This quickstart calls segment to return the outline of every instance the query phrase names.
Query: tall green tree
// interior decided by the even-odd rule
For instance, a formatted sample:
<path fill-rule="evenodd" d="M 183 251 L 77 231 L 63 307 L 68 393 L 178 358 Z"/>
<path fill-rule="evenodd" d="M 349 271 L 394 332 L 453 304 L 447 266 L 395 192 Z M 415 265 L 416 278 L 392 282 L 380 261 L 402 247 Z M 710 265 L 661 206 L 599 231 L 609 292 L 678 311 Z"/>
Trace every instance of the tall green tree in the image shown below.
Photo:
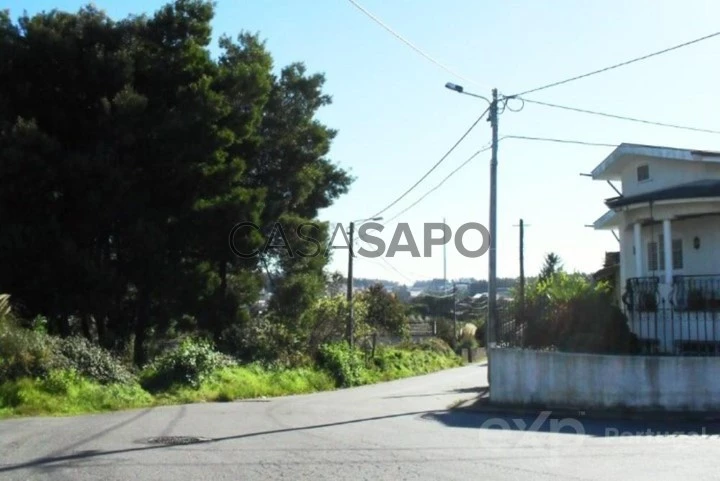
<path fill-rule="evenodd" d="M 406 307 L 397 297 L 394 293 L 388 292 L 380 282 L 372 285 L 358 296 L 367 305 L 367 323 L 375 329 L 384 334 L 397 335 L 403 336 L 409 334 L 409 322 Z"/>
<path fill-rule="evenodd" d="M 66 336 L 77 330 L 108 346 L 120 347 L 133 339 L 135 362 L 143 365 L 148 339 L 183 328 L 219 338 L 227 327 L 243 322 L 243 308 L 254 301 L 262 284 L 260 258 L 236 258 L 228 245 L 228 235 L 235 222 L 254 221 L 265 231 L 281 218 L 294 225 L 309 221 L 348 189 L 351 179 L 327 158 L 334 131 L 315 120 L 315 113 L 330 100 L 322 91 L 323 76 L 306 74 L 303 64 L 290 65 L 274 76 L 272 57 L 261 40 L 249 34 L 221 38 L 219 59 L 209 55 L 214 4 L 204 0 L 175 0 L 151 15 L 132 16 L 116 22 L 92 5 L 73 13 L 54 11 L 22 16 L 14 24 L 6 11 L 0 14 L 0 171 L 0 246 L 0 291 L 10 293 L 26 315 L 44 314 L 51 320 L 50 330 Z M 290 257 L 279 251 L 265 259 L 291 293 L 299 285 L 309 303 L 317 291 L 314 284 L 328 260 L 323 257 Z M 244 230 L 232 242 L 249 252 L 263 244 L 262 235 Z"/>
<path fill-rule="evenodd" d="M 538 277 L 538 281 L 545 281 L 551 278 L 555 274 L 562 271 L 562 266 L 560 258 L 557 254 L 551 252 L 546 255 L 545 259 L 544 264 Z"/>

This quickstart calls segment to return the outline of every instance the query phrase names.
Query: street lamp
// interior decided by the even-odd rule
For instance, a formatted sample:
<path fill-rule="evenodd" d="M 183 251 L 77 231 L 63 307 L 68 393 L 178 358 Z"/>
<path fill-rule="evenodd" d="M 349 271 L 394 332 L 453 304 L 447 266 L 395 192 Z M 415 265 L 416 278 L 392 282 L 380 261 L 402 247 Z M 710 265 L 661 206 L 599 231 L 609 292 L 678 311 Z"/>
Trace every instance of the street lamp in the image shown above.
<path fill-rule="evenodd" d="M 480 98 L 489 103 L 489 119 L 492 130 L 492 155 L 490 169 L 490 197 L 489 230 L 490 236 L 488 278 L 488 316 L 485 335 L 485 341 L 488 363 L 488 381 L 490 385 L 490 349 L 494 342 L 494 333 L 497 314 L 496 308 L 497 290 L 496 267 L 496 253 L 497 231 L 496 223 L 497 209 L 497 160 L 498 138 L 498 98 L 497 89 L 492 89 L 492 101 L 482 96 L 464 91 L 462 86 L 448 82 L 444 87 L 462 94 Z"/>
<path fill-rule="evenodd" d="M 349 257 L 348 264 L 347 287 L 347 299 L 349 311 L 348 313 L 347 330 L 347 341 L 351 349 L 354 345 L 353 339 L 354 337 L 354 323 L 353 300 L 353 269 L 354 247 L 354 226 L 356 222 L 380 221 L 384 218 L 381 217 L 376 217 L 372 218 L 356 220 L 349 223 Z"/>
<path fill-rule="evenodd" d="M 445 87 L 456 92 L 485 100 L 487 103 L 492 104 L 490 100 L 485 97 L 481 95 L 469 92 L 464 91 L 464 87 L 450 82 L 445 84 Z"/>

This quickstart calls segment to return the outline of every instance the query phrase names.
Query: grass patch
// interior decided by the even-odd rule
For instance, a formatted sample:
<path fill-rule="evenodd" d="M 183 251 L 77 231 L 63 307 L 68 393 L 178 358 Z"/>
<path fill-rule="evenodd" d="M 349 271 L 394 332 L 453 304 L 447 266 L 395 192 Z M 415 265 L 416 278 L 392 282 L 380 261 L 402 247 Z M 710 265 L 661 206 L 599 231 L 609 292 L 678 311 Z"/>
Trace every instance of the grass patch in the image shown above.
<path fill-rule="evenodd" d="M 257 364 L 216 368 L 195 382 L 183 382 L 182 376 L 174 378 L 179 380 L 158 390 L 145 386 L 135 379 L 122 383 L 101 383 L 80 374 L 75 370 L 54 370 L 43 376 L 7 380 L 0 384 L 0 418 L 31 415 L 70 415 L 166 405 L 206 402 L 229 402 L 237 400 L 290 395 L 333 390 L 341 386 L 370 384 L 424 374 L 464 365 L 463 359 L 441 346 L 419 344 L 414 346 L 379 347 L 374 358 L 367 360 L 354 354 L 349 356 L 338 346 L 328 351 L 324 365 L 292 368 L 267 368 Z M 157 370 L 150 371 L 150 375 L 156 375 Z"/>
<path fill-rule="evenodd" d="M 327 372 L 312 368 L 299 368 L 268 370 L 256 365 L 223 368 L 214 372 L 196 388 L 185 385 L 175 385 L 168 391 L 156 394 L 156 401 L 160 404 L 192 403 L 197 402 L 228 402 L 241 399 L 250 399 L 262 397 L 271 397 L 331 390 L 335 388 L 333 380 Z"/>
<path fill-rule="evenodd" d="M 366 374 L 366 383 L 372 383 L 388 381 L 430 373 L 464 365 L 463 359 L 455 355 L 449 355 L 430 350 L 416 349 L 411 350 L 391 348 L 378 349 L 375 357 L 371 362 Z"/>
<path fill-rule="evenodd" d="M 53 371 L 44 379 L 25 378 L 0 384 L 0 416 L 37 415 L 64 415 L 86 413 L 94 413 L 148 406 L 152 404 L 152 396 L 145 391 L 136 383 L 102 385 L 82 377 L 72 371 Z"/>

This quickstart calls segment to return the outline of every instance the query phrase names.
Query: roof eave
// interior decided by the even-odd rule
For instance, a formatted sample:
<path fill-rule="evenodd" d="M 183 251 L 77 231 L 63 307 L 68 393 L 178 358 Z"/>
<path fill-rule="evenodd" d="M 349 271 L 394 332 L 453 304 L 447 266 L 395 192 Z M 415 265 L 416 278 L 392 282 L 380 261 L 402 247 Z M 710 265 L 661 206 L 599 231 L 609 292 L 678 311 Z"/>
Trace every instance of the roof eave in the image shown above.
<path fill-rule="evenodd" d="M 593 228 L 596 230 L 611 230 L 617 228 L 619 225 L 619 220 L 617 212 L 613 210 L 607 212 L 593 223 Z"/>

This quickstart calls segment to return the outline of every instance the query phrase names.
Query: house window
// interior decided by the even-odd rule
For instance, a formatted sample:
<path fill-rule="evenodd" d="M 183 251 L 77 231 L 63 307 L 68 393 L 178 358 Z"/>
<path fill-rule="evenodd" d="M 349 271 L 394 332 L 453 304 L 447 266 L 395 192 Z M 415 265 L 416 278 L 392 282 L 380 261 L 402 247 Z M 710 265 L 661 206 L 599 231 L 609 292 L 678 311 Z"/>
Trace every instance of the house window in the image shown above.
<path fill-rule="evenodd" d="M 673 269 L 683 269 L 683 256 L 682 243 L 682 239 L 675 239 L 672 243 L 672 255 Z"/>
<path fill-rule="evenodd" d="M 658 270 L 658 242 L 649 242 L 647 251 L 648 253 L 648 271 L 654 271 Z"/>
<path fill-rule="evenodd" d="M 649 179 L 649 166 L 647 165 L 642 165 L 637 168 L 637 178 L 638 182 L 641 182 Z"/>
<path fill-rule="evenodd" d="M 664 243 L 664 236 L 659 234 L 659 241 L 648 243 L 654 245 L 655 253 L 653 256 L 657 255 L 657 258 L 650 262 L 649 260 L 649 265 L 653 265 L 657 267 L 654 269 L 650 267 L 649 270 L 665 270 Z M 682 239 L 674 239 L 672 242 L 672 258 L 673 270 L 683 269 L 683 260 Z M 648 255 L 651 255 L 650 251 Z"/>

